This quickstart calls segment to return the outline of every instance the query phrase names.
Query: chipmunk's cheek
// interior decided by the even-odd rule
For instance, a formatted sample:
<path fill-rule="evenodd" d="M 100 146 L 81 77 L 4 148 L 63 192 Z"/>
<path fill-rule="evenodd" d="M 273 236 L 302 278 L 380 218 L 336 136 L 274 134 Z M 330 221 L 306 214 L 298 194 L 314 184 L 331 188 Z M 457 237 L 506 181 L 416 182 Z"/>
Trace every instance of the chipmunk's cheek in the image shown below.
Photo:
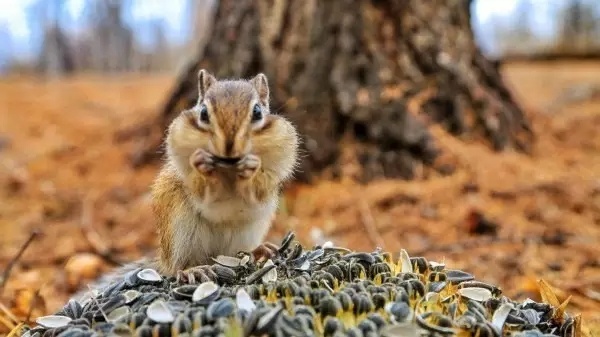
<path fill-rule="evenodd" d="M 265 116 L 264 121 L 254 130 L 254 134 L 257 135 L 263 135 L 268 133 L 277 121 L 277 116 L 273 115 L 269 115 Z"/>

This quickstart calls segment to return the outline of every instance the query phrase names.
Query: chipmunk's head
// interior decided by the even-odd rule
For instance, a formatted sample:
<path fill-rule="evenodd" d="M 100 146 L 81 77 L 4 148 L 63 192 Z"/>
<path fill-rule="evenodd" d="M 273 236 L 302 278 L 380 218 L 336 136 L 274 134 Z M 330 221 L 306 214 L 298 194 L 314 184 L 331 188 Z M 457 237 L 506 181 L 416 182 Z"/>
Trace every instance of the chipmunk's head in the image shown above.
<path fill-rule="evenodd" d="M 202 69 L 198 74 L 199 97 L 196 106 L 186 112 L 190 123 L 196 128 L 198 133 L 205 134 L 208 138 L 207 150 L 223 161 L 235 161 L 252 150 L 252 136 L 259 133 L 270 125 L 269 105 L 269 91 L 267 78 L 262 72 L 250 80 L 224 80 L 218 81 L 213 75 Z"/>

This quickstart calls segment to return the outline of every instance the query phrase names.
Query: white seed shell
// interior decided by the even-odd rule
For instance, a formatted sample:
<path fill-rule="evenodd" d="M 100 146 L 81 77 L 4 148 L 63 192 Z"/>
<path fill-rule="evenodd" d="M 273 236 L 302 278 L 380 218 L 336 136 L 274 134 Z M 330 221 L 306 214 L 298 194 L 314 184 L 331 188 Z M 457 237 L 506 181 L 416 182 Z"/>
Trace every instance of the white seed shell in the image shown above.
<path fill-rule="evenodd" d="M 134 300 L 138 298 L 141 294 L 140 292 L 132 289 L 125 292 L 124 295 L 126 299 L 126 304 L 133 302 Z"/>
<path fill-rule="evenodd" d="M 66 325 L 72 320 L 70 317 L 57 315 L 48 315 L 50 316 L 46 316 L 40 317 L 36 319 L 36 323 L 47 328 L 58 328 Z"/>
<path fill-rule="evenodd" d="M 218 285 L 211 281 L 207 281 L 199 285 L 194 292 L 192 296 L 192 301 L 195 302 L 202 300 L 206 298 L 211 295 L 219 289 Z"/>
<path fill-rule="evenodd" d="M 475 287 L 470 287 L 466 288 L 462 288 L 458 290 L 459 294 L 464 297 L 466 297 L 473 300 L 482 302 L 487 300 L 492 297 L 492 295 L 491 291 L 485 288 Z"/>
<path fill-rule="evenodd" d="M 329 241 L 325 242 L 322 246 L 322 248 L 330 248 L 334 247 L 334 246 L 332 241 Z"/>
<path fill-rule="evenodd" d="M 250 260 L 250 256 L 248 255 L 246 255 L 241 259 L 240 264 L 242 266 L 248 265 L 247 264 Z"/>
<path fill-rule="evenodd" d="M 530 304 L 534 304 L 537 303 L 530 298 L 526 298 L 522 303 L 522 305 Z"/>
<path fill-rule="evenodd" d="M 249 294 L 243 288 L 239 288 L 236 294 L 236 302 L 237 306 L 240 310 L 244 310 L 248 312 L 252 312 L 256 307 L 255 303 L 252 300 Z"/>
<path fill-rule="evenodd" d="M 173 322 L 175 318 L 173 314 L 169 308 L 163 300 L 157 300 L 148 306 L 147 311 L 147 316 L 154 321 L 160 323 L 168 323 Z"/>
<path fill-rule="evenodd" d="M 116 321 L 121 318 L 129 314 L 130 312 L 131 311 L 129 307 L 125 306 L 112 310 L 107 316 L 108 320 L 112 322 Z"/>
<path fill-rule="evenodd" d="M 440 263 L 433 261 L 429 261 L 430 265 L 432 269 L 437 271 L 442 270 L 445 268 L 445 264 L 444 263 Z"/>
<path fill-rule="evenodd" d="M 306 260 L 307 261 L 304 261 L 302 265 L 301 265 L 299 269 L 304 271 L 309 270 L 310 266 L 310 261 Z"/>
<path fill-rule="evenodd" d="M 492 325 L 501 332 L 503 329 L 504 324 L 510 312 L 514 307 L 511 303 L 503 303 L 494 313 L 492 317 Z"/>
<path fill-rule="evenodd" d="M 263 283 L 268 283 L 277 281 L 277 273 L 276 268 L 273 268 L 264 275 L 263 274 L 262 279 Z M 264 267 L 274 265 L 273 261 L 270 259 L 265 262 Z"/>
<path fill-rule="evenodd" d="M 429 293 L 425 294 L 425 300 L 428 302 L 434 302 L 438 301 L 440 297 L 439 293 L 431 292 L 427 292 Z"/>
<path fill-rule="evenodd" d="M 160 275 L 157 271 L 153 269 L 148 268 L 142 270 L 138 272 L 137 276 L 141 279 L 145 281 L 152 282 L 158 282 L 162 281 L 162 277 Z"/>
<path fill-rule="evenodd" d="M 220 255 L 219 255 L 215 258 L 212 260 L 224 266 L 231 267 L 237 267 L 241 265 L 242 260 L 238 258 L 230 256 Z"/>
<path fill-rule="evenodd" d="M 401 268 L 401 272 L 404 273 L 412 273 L 413 269 L 410 261 L 410 257 L 405 249 L 402 249 L 400 253 Z"/>

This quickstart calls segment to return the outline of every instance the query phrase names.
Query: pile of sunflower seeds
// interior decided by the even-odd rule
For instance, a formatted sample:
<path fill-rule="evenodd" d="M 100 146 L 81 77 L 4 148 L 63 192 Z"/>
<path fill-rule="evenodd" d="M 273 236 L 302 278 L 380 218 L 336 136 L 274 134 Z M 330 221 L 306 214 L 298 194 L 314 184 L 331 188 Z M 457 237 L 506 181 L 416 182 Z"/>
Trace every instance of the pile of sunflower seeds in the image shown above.
<path fill-rule="evenodd" d="M 241 253 L 236 256 L 218 256 L 211 267 L 218 278 L 198 284 L 185 284 L 174 278 L 164 278 L 153 269 L 137 269 L 124 278 L 81 302 L 71 300 L 57 314 L 38 318 L 36 327 L 25 331 L 25 337 L 62 337 L 114 335 L 147 337 L 230 336 L 442 336 L 576 336 L 577 320 L 549 305 L 528 300 L 519 303 L 506 298 L 498 287 L 475 280 L 473 276 L 463 271 L 447 269 L 445 265 L 417 257 L 410 257 L 404 249 L 395 261 L 390 253 L 379 250 L 369 253 L 352 251 L 327 243 L 307 251 L 294 240 L 294 234 L 290 233 L 284 239 L 277 255 L 266 261 L 254 261 L 249 253 Z"/>

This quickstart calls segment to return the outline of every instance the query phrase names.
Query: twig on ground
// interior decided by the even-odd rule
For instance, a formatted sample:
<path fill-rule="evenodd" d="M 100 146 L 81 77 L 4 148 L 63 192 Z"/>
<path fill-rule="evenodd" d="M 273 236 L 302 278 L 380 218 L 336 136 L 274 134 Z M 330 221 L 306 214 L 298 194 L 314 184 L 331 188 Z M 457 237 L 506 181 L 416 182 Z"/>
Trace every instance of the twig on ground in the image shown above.
<path fill-rule="evenodd" d="M 37 289 L 34 293 L 34 296 L 30 304 L 26 320 L 26 322 L 29 322 L 32 315 L 34 309 L 37 304 L 39 297 L 40 299 L 40 294 L 39 294 L 41 289 Z"/>
<path fill-rule="evenodd" d="M 368 236 L 373 245 L 378 246 L 376 247 L 384 248 L 384 241 L 383 239 L 377 230 L 376 223 L 371 211 L 367 203 L 364 199 L 360 199 L 359 204 L 359 210 L 361 218 L 361 222 L 365 228 Z"/>
<path fill-rule="evenodd" d="M 109 321 L 107 316 L 102 307 L 99 303 L 96 297 L 97 296 L 91 296 L 91 300 L 98 306 L 98 308 L 105 319 L 107 321 Z M 91 292 L 93 290 L 91 286 L 88 283 L 88 288 Z"/>
<path fill-rule="evenodd" d="M 8 319 L 1 315 L 0 316 L 0 324 L 4 325 L 6 328 L 11 329 L 11 330 L 15 328 L 15 324 Z"/>
<path fill-rule="evenodd" d="M 19 320 L 4 304 L 0 303 L 0 310 L 2 310 L 6 316 L 14 322 L 18 322 Z"/>
<path fill-rule="evenodd" d="M 6 337 L 12 337 L 16 335 L 18 335 L 18 331 L 23 327 L 24 323 L 22 322 L 20 323 L 12 329 Z"/>
<path fill-rule="evenodd" d="M 27 248 L 40 233 L 38 230 L 33 230 L 26 242 L 23 244 L 18 252 L 9 262 L 0 279 L 0 290 L 3 290 L 6 283 L 10 275 L 11 270 L 21 257 Z"/>

